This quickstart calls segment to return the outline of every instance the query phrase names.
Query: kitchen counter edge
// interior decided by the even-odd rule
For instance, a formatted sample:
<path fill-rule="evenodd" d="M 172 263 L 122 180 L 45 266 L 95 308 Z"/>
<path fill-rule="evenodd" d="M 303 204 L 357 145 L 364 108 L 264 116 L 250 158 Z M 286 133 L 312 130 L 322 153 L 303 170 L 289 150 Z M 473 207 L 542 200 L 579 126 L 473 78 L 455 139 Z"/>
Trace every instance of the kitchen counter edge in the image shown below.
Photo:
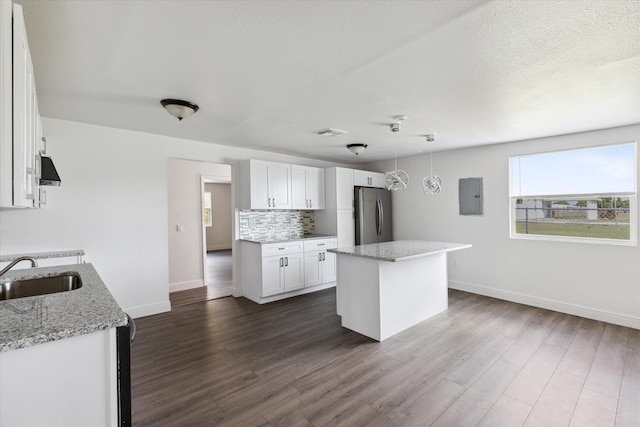
<path fill-rule="evenodd" d="M 263 240 L 257 239 L 245 239 L 241 238 L 240 241 L 261 244 L 273 244 L 308 240 L 319 239 L 329 239 L 333 238 L 334 239 L 338 237 L 334 235 L 319 235 L 315 234 L 313 235 L 309 235 L 295 238 L 279 239 L 272 239 L 274 240 L 267 239 Z"/>
<path fill-rule="evenodd" d="M 394 262 L 404 261 L 437 254 L 442 253 L 471 248 L 472 244 L 431 241 L 406 240 L 379 243 L 344 247 L 332 249 L 328 249 L 328 251 L 339 255 L 344 255 L 364 258 L 381 261 Z"/>

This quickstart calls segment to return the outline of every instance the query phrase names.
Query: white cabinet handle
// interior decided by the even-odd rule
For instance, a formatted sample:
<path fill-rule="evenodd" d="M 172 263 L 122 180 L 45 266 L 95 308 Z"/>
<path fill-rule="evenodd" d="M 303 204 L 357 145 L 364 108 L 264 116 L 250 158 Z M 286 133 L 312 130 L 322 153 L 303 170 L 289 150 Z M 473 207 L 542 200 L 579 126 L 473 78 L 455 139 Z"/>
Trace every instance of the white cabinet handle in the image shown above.
<path fill-rule="evenodd" d="M 320 253 L 318 253 L 318 261 L 322 261 L 322 254 Z"/>
<path fill-rule="evenodd" d="M 288 257 L 285 257 L 285 267 L 289 266 L 288 265 Z"/>
<path fill-rule="evenodd" d="M 280 258 L 279 262 L 280 260 L 280 267 L 284 267 L 282 266 L 284 265 L 283 258 Z"/>

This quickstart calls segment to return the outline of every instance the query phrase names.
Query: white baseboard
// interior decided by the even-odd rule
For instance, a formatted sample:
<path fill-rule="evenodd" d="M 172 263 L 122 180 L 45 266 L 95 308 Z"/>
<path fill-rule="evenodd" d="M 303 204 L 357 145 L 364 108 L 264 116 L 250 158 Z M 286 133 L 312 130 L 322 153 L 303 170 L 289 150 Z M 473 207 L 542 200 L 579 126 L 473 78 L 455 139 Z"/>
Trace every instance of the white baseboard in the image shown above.
<path fill-rule="evenodd" d="M 197 280 L 183 282 L 173 283 L 169 285 L 169 291 L 170 293 L 178 291 L 186 290 L 195 288 L 205 286 L 204 282 L 201 278 Z"/>
<path fill-rule="evenodd" d="M 133 318 L 139 318 L 171 311 L 171 305 L 169 300 L 160 302 L 143 306 L 133 307 L 123 310 L 127 313 Z"/>
<path fill-rule="evenodd" d="M 573 315 L 614 324 L 628 327 L 636 329 L 640 329 L 640 317 L 631 316 L 623 314 L 615 313 L 578 305 L 517 293 L 502 290 L 465 282 L 449 280 L 449 288 L 468 292 L 504 300 Z"/>

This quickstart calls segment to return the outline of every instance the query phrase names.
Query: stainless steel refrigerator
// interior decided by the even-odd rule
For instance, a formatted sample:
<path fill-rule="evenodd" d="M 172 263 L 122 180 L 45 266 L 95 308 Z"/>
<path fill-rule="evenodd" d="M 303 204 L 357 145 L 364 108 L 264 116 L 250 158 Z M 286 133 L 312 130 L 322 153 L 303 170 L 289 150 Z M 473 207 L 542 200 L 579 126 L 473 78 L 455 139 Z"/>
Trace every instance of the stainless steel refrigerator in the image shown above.
<path fill-rule="evenodd" d="M 392 240 L 391 223 L 391 196 L 389 190 L 367 187 L 355 187 L 355 239 L 356 245 L 360 245 L 374 243 L 378 243 Z"/>

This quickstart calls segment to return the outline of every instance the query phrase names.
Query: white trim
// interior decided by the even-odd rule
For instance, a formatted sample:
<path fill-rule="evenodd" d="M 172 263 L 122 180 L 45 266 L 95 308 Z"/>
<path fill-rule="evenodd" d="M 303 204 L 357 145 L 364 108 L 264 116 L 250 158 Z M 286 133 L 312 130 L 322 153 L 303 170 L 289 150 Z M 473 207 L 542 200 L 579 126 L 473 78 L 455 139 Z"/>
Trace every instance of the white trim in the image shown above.
<path fill-rule="evenodd" d="M 204 279 L 199 279 L 197 280 L 187 281 L 183 282 L 173 283 L 169 285 L 169 291 L 170 293 L 178 291 L 186 290 L 205 286 Z"/>
<path fill-rule="evenodd" d="M 640 329 L 640 317 L 633 316 L 605 311 L 578 305 L 512 292 L 460 281 L 449 280 L 449 288 L 486 296 L 554 311 L 605 322 L 628 327 L 636 329 Z"/>
<path fill-rule="evenodd" d="M 171 311 L 171 304 L 169 300 L 165 301 L 136 307 L 132 307 L 125 310 L 132 318 L 139 318 Z"/>

